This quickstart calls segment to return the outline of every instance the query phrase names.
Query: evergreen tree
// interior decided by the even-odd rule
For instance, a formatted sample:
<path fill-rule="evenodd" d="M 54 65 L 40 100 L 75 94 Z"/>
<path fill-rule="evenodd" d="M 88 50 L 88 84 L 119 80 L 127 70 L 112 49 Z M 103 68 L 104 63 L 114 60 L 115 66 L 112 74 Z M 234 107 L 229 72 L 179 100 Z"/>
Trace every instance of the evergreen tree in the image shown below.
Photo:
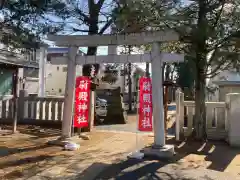
<path fill-rule="evenodd" d="M 2 1 L 0 5 L 2 18 L 0 24 L 0 34 L 1 34 L 0 38 L 1 42 L 5 44 L 10 47 L 24 49 L 38 48 L 40 39 L 36 30 L 36 24 L 38 17 L 43 15 L 46 11 L 46 5 L 47 1 L 41 1 L 31 0 L 27 1 L 23 0 L 8 0 L 6 1 Z"/>
<path fill-rule="evenodd" d="M 191 1 L 187 4 L 174 1 L 176 2 L 164 1 L 171 4 L 163 7 L 164 3 L 157 3 L 157 1 L 135 1 L 131 3 L 128 0 L 128 8 L 119 11 L 121 15 L 123 24 L 135 25 L 134 31 L 141 29 L 160 30 L 173 29 L 179 34 L 180 38 L 179 42 L 171 44 L 166 44 L 168 50 L 172 48 L 172 52 L 177 52 L 184 53 L 186 57 L 187 66 L 189 66 L 191 71 L 190 73 L 183 72 L 183 66 L 178 70 L 182 69 L 181 75 L 185 73 L 194 78 L 195 102 L 196 121 L 195 126 L 195 134 L 197 139 L 206 138 L 206 116 L 205 101 L 206 79 L 214 76 L 221 71 L 238 65 L 239 61 L 240 15 L 240 0 L 231 1 L 223 0 L 198 0 L 194 1 Z M 191 79 L 191 84 L 194 82 Z M 141 8 L 135 8 L 139 6 Z"/>
<path fill-rule="evenodd" d="M 197 122 L 195 125 L 196 138 L 206 138 L 206 116 L 205 101 L 206 79 L 207 78 L 214 76 L 221 71 L 229 68 L 234 65 L 234 66 L 238 65 L 239 49 L 237 45 L 237 39 L 240 34 L 240 1 L 238 0 L 233 1 L 219 0 L 196 0 L 187 5 L 179 5 L 169 17 L 163 17 L 161 26 L 164 22 L 164 26 L 175 30 L 180 35 L 182 47 L 181 51 L 190 57 L 188 61 L 192 70 L 191 74 L 193 75 L 195 84 L 195 114 Z"/>

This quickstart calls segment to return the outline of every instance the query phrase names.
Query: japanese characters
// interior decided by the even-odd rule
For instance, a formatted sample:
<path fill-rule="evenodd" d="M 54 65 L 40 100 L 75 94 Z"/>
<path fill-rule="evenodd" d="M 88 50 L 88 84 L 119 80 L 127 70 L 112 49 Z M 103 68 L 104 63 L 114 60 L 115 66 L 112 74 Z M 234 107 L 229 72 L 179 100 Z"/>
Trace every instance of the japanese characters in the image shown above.
<path fill-rule="evenodd" d="M 139 81 L 140 90 L 139 99 L 139 117 L 138 130 L 141 131 L 152 131 L 152 93 L 152 89 L 151 80 L 150 78 L 142 77 Z"/>
<path fill-rule="evenodd" d="M 87 77 L 79 77 L 76 79 L 75 98 L 75 108 L 74 123 L 74 127 L 78 127 L 79 128 L 88 126 L 89 111 L 88 109 L 90 101 L 90 79 Z"/>

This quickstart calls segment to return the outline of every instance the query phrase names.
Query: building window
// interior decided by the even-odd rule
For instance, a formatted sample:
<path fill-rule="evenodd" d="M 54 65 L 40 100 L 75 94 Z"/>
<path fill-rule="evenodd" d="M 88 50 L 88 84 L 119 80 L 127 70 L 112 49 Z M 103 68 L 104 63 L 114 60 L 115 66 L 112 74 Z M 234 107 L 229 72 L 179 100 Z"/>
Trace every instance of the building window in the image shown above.
<path fill-rule="evenodd" d="M 63 72 L 67 72 L 67 67 L 63 67 L 62 70 Z"/>
<path fill-rule="evenodd" d="M 57 71 L 59 71 L 59 66 L 57 66 Z"/>

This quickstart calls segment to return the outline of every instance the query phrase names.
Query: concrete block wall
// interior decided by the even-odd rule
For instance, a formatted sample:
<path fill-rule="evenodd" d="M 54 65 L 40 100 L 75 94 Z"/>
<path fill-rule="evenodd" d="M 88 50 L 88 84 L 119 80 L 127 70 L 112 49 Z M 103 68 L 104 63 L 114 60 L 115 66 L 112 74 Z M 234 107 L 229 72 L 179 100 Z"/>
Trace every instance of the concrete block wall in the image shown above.
<path fill-rule="evenodd" d="M 228 141 L 230 145 L 236 147 L 240 147 L 240 93 L 231 93 L 226 95 L 227 109 L 228 109 L 227 114 L 227 125 L 228 137 Z"/>

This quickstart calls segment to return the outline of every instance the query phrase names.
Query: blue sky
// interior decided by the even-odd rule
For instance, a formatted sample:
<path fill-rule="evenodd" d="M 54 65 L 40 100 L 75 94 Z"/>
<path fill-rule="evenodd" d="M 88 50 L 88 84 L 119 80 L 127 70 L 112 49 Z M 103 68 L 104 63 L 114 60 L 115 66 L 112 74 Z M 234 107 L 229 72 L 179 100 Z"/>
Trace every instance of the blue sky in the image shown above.
<path fill-rule="evenodd" d="M 100 55 L 107 55 L 108 51 L 108 48 L 106 46 L 104 47 L 101 46 L 99 47 L 98 48 L 97 54 Z M 73 27 L 77 27 L 72 23 L 68 23 L 68 25 L 66 25 L 64 34 L 77 34 L 75 33 L 71 33 L 69 28 L 75 26 Z M 136 64 L 143 69 L 145 69 L 145 63 L 141 63 L 139 64 L 140 63 Z M 183 0 L 183 3 L 187 5 L 187 4 L 191 3 L 190 0 Z M 60 21 L 62 20 L 51 16 L 50 18 L 54 20 L 55 21 Z M 105 11 L 109 11 L 111 10 L 110 8 L 112 7 L 108 7 L 103 10 Z M 44 40 L 47 44 L 52 45 L 54 44 L 46 40 Z M 79 48 L 84 52 L 88 51 L 87 50 L 87 48 Z M 82 26 L 81 29 L 84 28 L 88 28 Z M 100 19 L 104 18 L 105 17 L 100 17 Z M 100 29 L 102 25 L 100 23 Z M 108 34 L 109 30 L 109 28 L 107 31 Z M 74 18 L 73 21 L 75 21 Z"/>

